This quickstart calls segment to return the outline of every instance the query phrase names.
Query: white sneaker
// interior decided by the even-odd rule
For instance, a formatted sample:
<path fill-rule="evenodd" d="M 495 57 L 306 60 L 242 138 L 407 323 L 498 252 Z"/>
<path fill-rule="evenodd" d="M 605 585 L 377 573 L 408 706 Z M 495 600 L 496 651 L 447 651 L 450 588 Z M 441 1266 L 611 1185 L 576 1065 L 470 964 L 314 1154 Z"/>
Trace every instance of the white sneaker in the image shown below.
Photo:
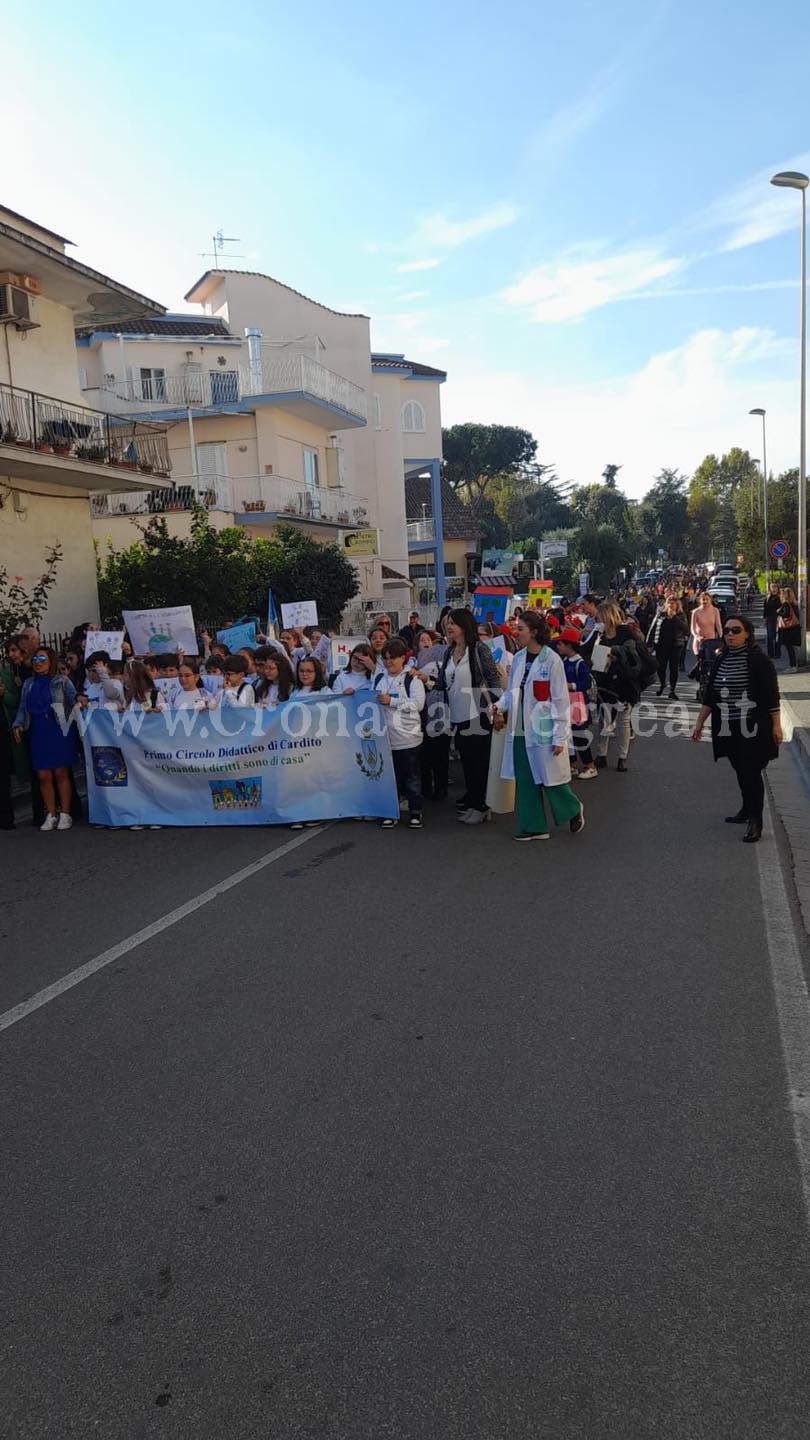
<path fill-rule="evenodd" d="M 598 777 L 598 772 L 595 766 L 591 766 L 583 769 L 580 773 L 578 778 L 584 780 Z"/>
<path fill-rule="evenodd" d="M 483 812 L 471 809 L 464 814 L 458 817 L 460 822 L 466 825 L 476 825 L 489 822 L 491 818 L 491 812 L 488 810 Z"/>
<path fill-rule="evenodd" d="M 48 814 L 39 829 L 45 834 L 58 828 L 58 817 L 54 814 Z"/>
<path fill-rule="evenodd" d="M 58 822 L 56 828 L 60 831 L 65 831 L 73 827 L 73 818 L 68 814 L 61 812 L 59 815 Z"/>

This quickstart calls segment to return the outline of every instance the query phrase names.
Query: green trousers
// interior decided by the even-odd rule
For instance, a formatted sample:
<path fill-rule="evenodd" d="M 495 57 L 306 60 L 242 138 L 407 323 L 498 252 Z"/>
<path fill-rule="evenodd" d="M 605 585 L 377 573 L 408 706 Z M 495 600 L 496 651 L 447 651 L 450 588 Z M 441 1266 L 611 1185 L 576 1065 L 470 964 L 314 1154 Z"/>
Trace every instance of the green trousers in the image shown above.
<path fill-rule="evenodd" d="M 532 774 L 524 737 L 515 735 L 513 744 L 516 805 L 517 835 L 548 834 L 548 828 L 544 804 L 544 796 L 547 800 L 555 826 L 578 817 L 582 804 L 568 783 L 550 787 L 538 785 Z"/>

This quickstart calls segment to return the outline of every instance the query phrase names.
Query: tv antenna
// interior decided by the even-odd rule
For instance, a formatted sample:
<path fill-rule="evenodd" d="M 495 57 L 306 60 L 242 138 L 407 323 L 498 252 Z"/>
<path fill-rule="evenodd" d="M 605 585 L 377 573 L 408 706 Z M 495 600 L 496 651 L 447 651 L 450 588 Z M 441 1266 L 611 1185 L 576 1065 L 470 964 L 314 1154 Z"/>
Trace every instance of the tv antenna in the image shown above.
<path fill-rule="evenodd" d="M 213 258 L 214 264 L 213 268 L 218 270 L 220 259 L 246 258 L 243 254 L 224 254 L 224 246 L 230 243 L 240 243 L 240 237 L 226 237 L 221 228 L 212 236 L 213 252 L 200 252 L 203 259 Z"/>

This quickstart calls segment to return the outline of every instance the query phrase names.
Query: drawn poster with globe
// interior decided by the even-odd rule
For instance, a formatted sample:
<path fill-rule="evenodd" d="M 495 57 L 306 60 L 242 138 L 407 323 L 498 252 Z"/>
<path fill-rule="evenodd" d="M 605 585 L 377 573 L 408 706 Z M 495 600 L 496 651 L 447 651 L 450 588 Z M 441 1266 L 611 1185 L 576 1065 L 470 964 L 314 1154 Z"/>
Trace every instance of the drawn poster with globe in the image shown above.
<path fill-rule="evenodd" d="M 191 606 L 182 606 L 122 611 L 123 618 L 135 655 L 174 653 L 180 648 L 188 655 L 198 655 L 198 646 Z"/>

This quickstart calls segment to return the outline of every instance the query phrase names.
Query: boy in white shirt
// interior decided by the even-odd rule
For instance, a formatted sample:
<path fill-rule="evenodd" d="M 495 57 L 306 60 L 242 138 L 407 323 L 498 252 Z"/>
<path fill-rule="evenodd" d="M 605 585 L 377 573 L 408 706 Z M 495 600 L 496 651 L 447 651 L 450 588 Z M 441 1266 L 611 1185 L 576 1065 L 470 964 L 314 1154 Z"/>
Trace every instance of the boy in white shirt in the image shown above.
<path fill-rule="evenodd" d="M 422 740 L 421 713 L 425 703 L 425 690 L 422 681 L 405 669 L 407 647 L 401 639 L 387 641 L 382 653 L 386 674 L 374 676 L 374 692 L 383 709 L 399 792 L 407 801 L 409 814 L 408 828 L 423 828 L 420 760 Z M 392 819 L 383 819 L 382 828 L 393 828 L 398 822 Z"/>

